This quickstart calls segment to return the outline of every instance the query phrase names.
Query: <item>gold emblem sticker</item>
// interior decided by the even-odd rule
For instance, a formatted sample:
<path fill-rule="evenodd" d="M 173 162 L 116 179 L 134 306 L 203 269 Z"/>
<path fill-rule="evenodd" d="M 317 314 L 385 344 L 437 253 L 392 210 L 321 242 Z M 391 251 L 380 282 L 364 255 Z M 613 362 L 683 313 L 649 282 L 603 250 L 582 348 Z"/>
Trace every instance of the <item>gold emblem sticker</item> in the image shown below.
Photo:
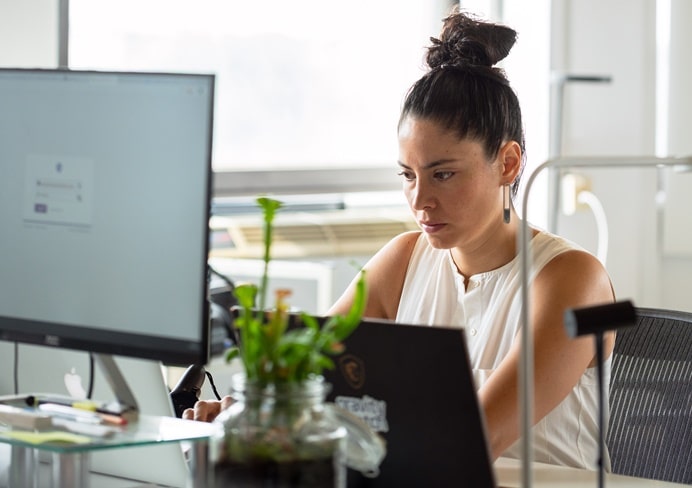
<path fill-rule="evenodd" d="M 362 388 L 365 382 L 365 366 L 363 360 L 353 355 L 347 354 L 339 358 L 339 366 L 343 376 L 348 384 L 355 390 Z"/>

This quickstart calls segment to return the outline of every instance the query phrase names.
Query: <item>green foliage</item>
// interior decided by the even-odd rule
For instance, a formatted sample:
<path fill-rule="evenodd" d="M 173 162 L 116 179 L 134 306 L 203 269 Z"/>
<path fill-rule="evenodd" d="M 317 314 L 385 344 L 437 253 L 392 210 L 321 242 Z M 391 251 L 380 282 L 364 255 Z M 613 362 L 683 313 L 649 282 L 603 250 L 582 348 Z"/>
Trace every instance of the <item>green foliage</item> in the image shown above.
<path fill-rule="evenodd" d="M 247 380 L 263 385 L 304 381 L 311 376 L 320 374 L 326 368 L 331 369 L 335 365 L 330 357 L 344 351 L 342 341 L 352 333 L 360 323 L 365 308 L 367 297 L 364 270 L 360 272 L 353 304 L 347 315 L 328 317 L 321 327 L 315 317 L 301 313 L 302 327 L 288 329 L 288 318 L 289 306 L 286 300 L 291 292 L 286 290 L 277 291 L 274 308 L 266 311 L 266 294 L 273 236 L 273 220 L 281 205 L 278 201 L 263 197 L 256 200 L 262 209 L 264 217 L 264 270 L 260 287 L 250 284 L 237 286 L 234 291 L 241 310 L 234 324 L 240 333 L 240 345 L 229 349 L 226 357 L 228 361 L 239 356 L 244 364 Z M 258 296 L 260 306 L 255 308 Z"/>

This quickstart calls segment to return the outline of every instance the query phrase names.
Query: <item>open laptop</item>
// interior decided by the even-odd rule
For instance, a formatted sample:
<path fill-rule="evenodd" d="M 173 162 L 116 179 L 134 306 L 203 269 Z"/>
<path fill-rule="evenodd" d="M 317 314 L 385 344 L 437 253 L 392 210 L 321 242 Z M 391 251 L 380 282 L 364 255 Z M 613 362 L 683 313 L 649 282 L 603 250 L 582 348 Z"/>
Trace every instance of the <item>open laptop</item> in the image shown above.
<path fill-rule="evenodd" d="M 485 426 L 478 400 L 469 359 L 464 329 L 403 324 L 377 319 L 364 319 L 359 326 L 344 342 L 345 352 L 334 358 L 336 368 L 322 372 L 326 380 L 333 386 L 327 398 L 365 420 L 386 441 L 387 455 L 380 465 L 380 474 L 372 479 L 349 469 L 348 487 L 452 487 L 495 488 L 494 471 L 485 432 Z M 300 326 L 299 313 L 290 315 L 289 327 Z"/>
<path fill-rule="evenodd" d="M 491 488 L 495 486 L 494 474 L 485 433 L 484 421 L 478 402 L 463 329 L 397 324 L 390 321 L 365 319 L 345 342 L 345 352 L 335 358 L 336 369 L 323 372 L 325 377 L 332 385 L 330 400 L 360 416 L 387 441 L 387 454 L 380 466 L 380 474 L 375 478 L 367 478 L 357 473 L 349 473 L 349 486 L 370 487 L 415 486 Z"/>

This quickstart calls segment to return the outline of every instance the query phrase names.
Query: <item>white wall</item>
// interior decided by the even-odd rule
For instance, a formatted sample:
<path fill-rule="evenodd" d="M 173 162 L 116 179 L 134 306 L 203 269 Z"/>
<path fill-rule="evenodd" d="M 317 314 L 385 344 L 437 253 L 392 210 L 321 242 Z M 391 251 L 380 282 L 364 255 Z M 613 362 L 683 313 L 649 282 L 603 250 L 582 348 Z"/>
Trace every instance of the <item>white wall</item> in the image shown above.
<path fill-rule="evenodd" d="M 665 188 L 667 196 L 663 211 L 663 254 L 660 261 L 662 278 L 660 285 L 665 304 L 671 308 L 692 309 L 692 293 L 690 293 L 690 283 L 692 275 L 692 210 L 692 172 L 670 175 Z M 692 58 L 689 53 L 692 42 L 689 26 L 692 21 L 692 3 L 688 0 L 670 0 L 671 12 L 669 75 L 667 82 L 669 102 L 666 113 L 667 136 L 665 142 L 667 154 L 675 156 L 692 156 L 692 124 L 689 117 L 692 112 Z"/>
<path fill-rule="evenodd" d="M 571 156 L 654 155 L 656 151 L 656 0 L 554 0 L 553 44 L 560 47 L 553 55 L 554 68 L 573 74 L 595 74 L 612 76 L 611 84 L 575 84 L 566 86 L 563 123 L 562 154 Z M 659 178 L 656 169 L 595 169 L 580 173 L 589 176 L 594 191 L 601 200 L 608 217 L 610 232 L 610 241 L 607 265 L 619 298 L 632 298 L 636 305 L 692 310 L 692 302 L 689 298 L 689 278 L 692 274 L 692 256 L 669 256 L 664 253 L 663 225 L 670 210 L 656 205 Z M 677 153 L 692 154 L 689 126 L 679 114 L 692 111 L 689 88 L 690 60 L 684 54 L 690 41 L 679 41 L 676 32 L 671 86 L 676 87 L 671 104 L 671 142 L 684 140 L 688 147 L 677 147 Z M 594 251 L 597 241 L 593 216 L 584 210 L 571 217 L 559 216 L 558 232 Z M 692 9 L 688 0 L 672 0 L 674 23 L 682 33 L 684 24 L 692 19 Z M 687 219 L 679 224 L 689 226 L 691 217 L 687 211 Z M 692 208 L 692 201 L 688 201 L 687 209 Z"/>
<path fill-rule="evenodd" d="M 689 26 L 692 19 L 692 3 L 688 0 L 671 0 L 670 67 L 668 125 L 669 132 L 668 141 L 668 150 L 670 154 L 683 156 L 692 154 L 692 124 L 689 119 L 692 108 L 692 56 L 690 52 L 692 41 Z"/>
<path fill-rule="evenodd" d="M 51 68 L 58 65 L 58 0 L 0 0 L 0 66 L 7 67 L 30 67 Z"/>

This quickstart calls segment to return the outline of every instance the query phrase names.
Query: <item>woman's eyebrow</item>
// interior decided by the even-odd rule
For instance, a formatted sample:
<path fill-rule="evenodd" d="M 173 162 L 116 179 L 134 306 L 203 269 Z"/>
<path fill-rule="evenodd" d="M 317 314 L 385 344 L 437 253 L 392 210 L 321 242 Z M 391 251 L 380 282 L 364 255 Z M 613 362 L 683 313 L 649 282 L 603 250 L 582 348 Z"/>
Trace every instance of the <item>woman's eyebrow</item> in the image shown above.
<path fill-rule="evenodd" d="M 440 159 L 442 160 L 438 160 L 427 163 L 423 165 L 423 169 L 431 169 L 444 164 L 456 161 L 455 159 Z M 407 169 L 411 169 L 411 168 L 402 162 L 397 160 L 397 164 L 403 168 Z"/>

